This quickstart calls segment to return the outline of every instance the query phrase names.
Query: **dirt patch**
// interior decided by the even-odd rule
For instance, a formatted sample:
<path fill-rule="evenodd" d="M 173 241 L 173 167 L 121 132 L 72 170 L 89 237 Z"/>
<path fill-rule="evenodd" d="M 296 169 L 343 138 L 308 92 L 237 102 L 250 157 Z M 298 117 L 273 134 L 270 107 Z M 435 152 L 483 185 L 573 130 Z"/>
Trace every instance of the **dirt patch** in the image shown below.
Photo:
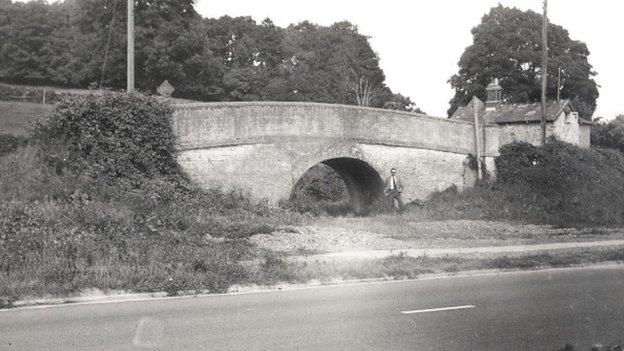
<path fill-rule="evenodd" d="M 264 249 L 281 252 L 291 255 L 305 256 L 313 254 L 346 251 L 373 250 L 396 250 L 461 247 L 498 246 L 519 245 L 624 239 L 624 228 L 559 228 L 547 225 L 525 224 L 499 221 L 465 220 L 434 221 L 420 222 L 404 218 L 386 217 L 356 218 L 320 218 L 316 223 L 310 222 L 306 225 L 288 228 L 271 234 L 255 235 L 250 239 L 253 243 Z"/>
<path fill-rule="evenodd" d="M 380 249 L 393 249 L 406 246 L 405 241 L 385 237 L 379 234 L 371 232 L 341 228 L 332 228 L 312 226 L 303 226 L 268 234 L 255 235 L 249 240 L 261 248 L 282 252 L 289 254 L 296 254 L 305 252 L 314 254 L 328 252 L 354 250 L 365 250 L 373 248 Z"/>

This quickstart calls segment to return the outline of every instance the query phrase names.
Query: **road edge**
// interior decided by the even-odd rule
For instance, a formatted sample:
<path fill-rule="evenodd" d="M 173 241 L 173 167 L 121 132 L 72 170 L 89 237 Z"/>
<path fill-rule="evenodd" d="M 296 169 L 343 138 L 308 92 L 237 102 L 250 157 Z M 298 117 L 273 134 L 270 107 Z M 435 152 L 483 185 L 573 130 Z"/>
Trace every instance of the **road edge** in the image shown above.
<path fill-rule="evenodd" d="M 555 268 L 546 266 L 533 269 L 494 269 L 461 271 L 449 273 L 426 273 L 414 278 L 405 279 L 390 277 L 386 277 L 359 279 L 337 279 L 329 281 L 312 281 L 305 283 L 281 283 L 267 286 L 257 285 L 236 285 L 229 288 L 227 292 L 221 293 L 212 293 L 205 291 L 198 293 L 180 291 L 178 296 L 170 296 L 165 292 L 139 293 L 112 293 L 93 296 L 80 296 L 53 298 L 37 298 L 14 301 L 10 307 L 0 309 L 0 313 L 8 311 L 16 311 L 30 309 L 113 303 L 149 301 L 168 299 L 203 298 L 264 293 L 310 289 L 371 284 L 397 283 L 419 281 L 500 275 L 528 274 L 542 272 L 556 272 L 576 270 L 601 269 L 624 269 L 624 262 L 618 261 L 605 261 L 600 262 L 575 265 L 568 267 L 559 267 Z"/>

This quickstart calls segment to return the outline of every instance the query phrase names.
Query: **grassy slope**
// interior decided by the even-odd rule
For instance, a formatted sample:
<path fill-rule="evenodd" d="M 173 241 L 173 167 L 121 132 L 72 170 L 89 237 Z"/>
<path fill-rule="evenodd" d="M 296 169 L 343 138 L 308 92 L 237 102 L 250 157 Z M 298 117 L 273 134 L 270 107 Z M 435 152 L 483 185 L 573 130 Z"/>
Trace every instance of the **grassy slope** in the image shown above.
<path fill-rule="evenodd" d="M 489 268 L 532 268 L 542 265 L 567 265 L 598 260 L 621 260 L 621 250 L 584 253 L 576 252 L 509 258 L 487 259 L 454 258 L 440 259 L 398 257 L 368 262 L 358 265 L 330 265 L 319 263 L 308 265 L 292 262 L 253 246 L 248 239 L 252 235 L 270 233 L 278 227 L 299 223 L 300 217 L 292 212 L 269 208 L 265 203 L 236 192 L 225 193 L 217 189 L 203 191 L 192 186 L 181 189 L 167 180 L 145 179 L 141 186 L 118 184 L 114 186 L 87 177 L 77 176 L 46 166 L 41 152 L 34 147 L 27 147 L 0 158 L 0 300 L 9 301 L 27 295 L 60 294 L 75 293 L 85 288 L 122 289 L 133 291 L 161 291 L 196 290 L 223 291 L 233 284 L 259 283 L 264 284 L 279 281 L 306 281 L 310 279 L 357 278 L 386 276 L 411 277 L 421 272 Z M 622 219 L 621 193 L 624 164 L 620 155 L 598 151 L 580 151 L 564 145 L 537 156 L 554 159 L 528 169 L 522 180 L 481 187 L 463 194 L 449 192 L 436 195 L 422 208 L 415 208 L 404 217 L 407 223 L 426 219 L 447 218 L 506 219 L 556 223 L 576 217 L 578 223 L 620 224 Z M 415 229 L 396 227 L 393 217 L 384 215 L 363 221 L 368 232 L 380 227 L 389 229 L 388 237 L 408 240 Z M 530 182 L 561 179 L 565 182 L 545 189 L 573 189 L 572 196 L 548 193 Z M 468 236 L 473 239 L 499 238 L 507 234 L 489 230 Z M 439 234 L 426 228 L 415 233 L 426 239 Z M 588 208 L 593 216 L 587 221 L 585 214 Z M 447 233 L 450 238 L 464 233 Z M 557 166 L 544 169 L 544 164 Z M 557 163 L 559 159 L 565 160 L 567 164 Z"/>
<path fill-rule="evenodd" d="M 342 279 L 391 278 L 393 279 L 415 278 L 422 274 L 429 273 L 454 273 L 462 271 L 493 269 L 504 270 L 570 267 L 578 265 L 601 262 L 624 262 L 624 248 L 620 247 L 607 248 L 583 249 L 548 251 L 532 254 L 477 256 L 460 256 L 428 257 L 430 256 L 412 257 L 401 254 L 373 260 L 343 261 L 334 262 L 316 261 L 308 262 L 290 261 L 277 257 L 268 260 L 262 265 L 263 271 L 272 273 L 264 280 L 270 282 L 282 281 L 293 282 L 307 282 L 311 280 L 327 281 Z"/>
<path fill-rule="evenodd" d="M 19 102 L 8 102 L 0 101 L 0 134 L 25 135 L 27 134 L 28 125 L 30 121 L 37 117 L 45 114 L 51 110 L 52 106 L 42 104 Z"/>
<path fill-rule="evenodd" d="M 157 291 L 198 290 L 223 291 L 231 285 L 256 280 L 254 273 L 240 263 L 245 260 L 261 258 L 265 254 L 249 244 L 247 237 L 257 233 L 267 233 L 283 225 L 296 223 L 299 217 L 295 214 L 267 207 L 265 203 L 251 199 L 238 192 L 225 193 L 217 189 L 205 191 L 194 188 L 182 190 L 169 182 L 156 179 L 146 181 L 138 188 L 121 184 L 111 186 L 103 182 L 65 172 L 58 174 L 55 169 L 45 166 L 37 149 L 31 146 L 0 158 L 0 300 L 12 300 L 28 295 L 62 294 L 75 293 L 85 288 L 120 289 L 132 291 Z"/>

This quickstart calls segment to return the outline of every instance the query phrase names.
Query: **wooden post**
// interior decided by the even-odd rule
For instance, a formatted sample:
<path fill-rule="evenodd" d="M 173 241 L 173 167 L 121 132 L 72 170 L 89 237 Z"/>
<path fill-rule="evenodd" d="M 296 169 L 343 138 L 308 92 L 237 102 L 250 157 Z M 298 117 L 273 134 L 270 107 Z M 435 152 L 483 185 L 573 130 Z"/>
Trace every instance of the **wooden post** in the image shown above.
<path fill-rule="evenodd" d="M 473 102 L 474 118 L 474 127 L 475 147 L 475 151 L 477 162 L 477 179 L 481 179 L 482 170 L 481 169 L 481 163 L 480 148 L 478 128 L 479 128 L 478 123 L 478 106 L 477 101 L 473 98 L 472 104 Z"/>
<path fill-rule="evenodd" d="M 134 24 L 134 0 L 128 0 L 128 4 L 127 35 L 127 92 L 132 92 L 134 89 Z"/>
<path fill-rule="evenodd" d="M 560 101 L 561 83 L 561 69 L 559 66 L 558 72 L 557 89 L 557 99 L 558 103 Z"/>
<path fill-rule="evenodd" d="M 546 99 L 547 77 L 548 50 L 547 33 L 548 22 L 547 11 L 547 0 L 543 0 L 543 9 L 542 32 L 542 66 L 541 70 L 542 78 L 541 105 L 542 112 L 541 121 L 541 140 L 542 146 L 546 144 Z"/>
<path fill-rule="evenodd" d="M 43 95 L 42 102 L 44 105 L 46 102 L 46 90 L 44 87 L 43 91 Z"/>
<path fill-rule="evenodd" d="M 487 140 L 487 135 L 486 124 L 485 117 L 482 126 L 482 137 L 483 135 L 482 142 L 483 143 L 482 150 L 483 152 L 481 156 L 483 161 L 482 166 L 483 169 L 481 170 L 483 178 L 484 176 L 484 179 L 488 171 L 486 167 L 485 169 L 486 164 L 485 162 L 486 158 Z"/>

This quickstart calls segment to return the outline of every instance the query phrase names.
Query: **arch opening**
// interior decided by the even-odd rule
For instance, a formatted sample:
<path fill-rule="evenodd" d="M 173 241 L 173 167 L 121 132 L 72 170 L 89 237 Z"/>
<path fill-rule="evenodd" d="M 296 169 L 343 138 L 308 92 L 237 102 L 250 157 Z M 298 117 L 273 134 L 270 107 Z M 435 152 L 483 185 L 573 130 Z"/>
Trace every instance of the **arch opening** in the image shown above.
<path fill-rule="evenodd" d="M 357 215 L 365 215 L 369 213 L 372 205 L 377 199 L 383 197 L 383 181 L 377 171 L 366 162 L 356 158 L 342 157 L 325 160 L 312 167 L 301 176 L 291 191 L 291 201 L 300 195 L 303 188 L 307 193 L 320 192 L 318 196 L 312 197 L 320 202 L 324 200 L 330 200 L 324 204 L 333 206 L 335 214 L 342 214 L 346 212 L 352 212 Z"/>

